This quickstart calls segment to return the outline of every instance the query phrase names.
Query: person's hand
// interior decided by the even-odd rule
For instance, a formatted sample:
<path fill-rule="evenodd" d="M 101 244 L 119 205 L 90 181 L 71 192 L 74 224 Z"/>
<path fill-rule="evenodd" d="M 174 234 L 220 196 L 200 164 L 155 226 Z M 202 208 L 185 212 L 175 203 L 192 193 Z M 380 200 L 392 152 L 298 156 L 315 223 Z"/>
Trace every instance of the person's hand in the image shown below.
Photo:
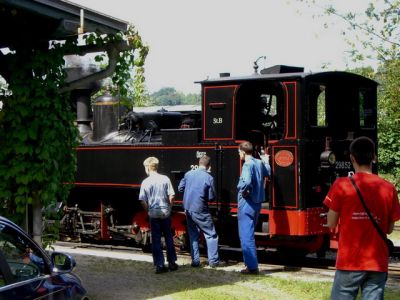
<path fill-rule="evenodd" d="M 271 155 L 266 154 L 262 154 L 261 156 L 260 154 L 260 158 L 265 164 L 269 164 L 269 156 Z"/>
<path fill-rule="evenodd" d="M 31 252 L 32 254 L 32 250 L 30 248 L 26 248 L 24 253 L 22 255 L 22 262 L 25 264 L 29 264 L 31 262 L 30 257 Z"/>

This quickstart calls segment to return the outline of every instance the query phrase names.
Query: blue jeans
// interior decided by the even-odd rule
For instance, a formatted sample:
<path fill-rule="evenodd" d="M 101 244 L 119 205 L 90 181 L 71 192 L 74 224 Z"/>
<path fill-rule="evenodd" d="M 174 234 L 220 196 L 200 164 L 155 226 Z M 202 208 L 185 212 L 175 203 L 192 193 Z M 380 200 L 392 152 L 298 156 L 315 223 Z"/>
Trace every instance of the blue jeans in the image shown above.
<path fill-rule="evenodd" d="M 361 299 L 366 300 L 384 299 L 384 290 L 387 279 L 387 272 L 359 271 L 350 271 L 336 270 L 334 281 L 332 288 L 331 296 L 331 300 L 339 300 L 356 299 L 359 289 L 361 289 Z"/>
<path fill-rule="evenodd" d="M 173 238 L 171 230 L 171 218 L 169 217 L 164 219 L 156 218 L 150 218 L 151 233 L 153 262 L 155 266 L 164 266 L 165 262 L 163 252 L 162 253 L 161 237 L 162 233 L 164 235 L 167 253 L 167 259 L 168 263 L 174 263 L 177 259 L 176 253 L 174 245 Z"/>
<path fill-rule="evenodd" d="M 208 254 L 208 261 L 210 265 L 219 263 L 218 246 L 218 236 L 216 232 L 212 218 L 210 213 L 202 213 L 187 211 L 186 209 L 186 216 L 191 248 L 192 263 L 196 264 L 200 263 L 199 246 L 199 238 L 200 232 L 203 232 L 206 241 Z"/>
<path fill-rule="evenodd" d="M 238 220 L 239 234 L 243 255 L 244 263 L 248 269 L 253 270 L 258 268 L 258 264 L 254 233 L 261 207 L 261 203 L 256 203 L 240 198 L 238 205 Z"/>

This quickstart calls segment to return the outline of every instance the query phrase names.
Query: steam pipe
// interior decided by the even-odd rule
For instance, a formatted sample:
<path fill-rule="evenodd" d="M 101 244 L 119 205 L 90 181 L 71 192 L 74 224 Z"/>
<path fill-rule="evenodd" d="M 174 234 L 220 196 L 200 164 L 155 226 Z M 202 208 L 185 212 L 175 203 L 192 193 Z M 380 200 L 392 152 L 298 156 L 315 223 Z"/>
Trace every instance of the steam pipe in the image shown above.
<path fill-rule="evenodd" d="M 84 46 L 80 47 L 82 55 L 88 53 L 106 51 L 109 58 L 109 62 L 107 68 L 101 71 L 71 81 L 67 83 L 59 89 L 61 93 L 67 92 L 88 84 L 111 76 L 115 71 L 116 66 L 118 61 L 119 53 L 125 51 L 132 49 L 125 41 L 118 43 L 107 45 L 105 49 L 96 45 Z"/>

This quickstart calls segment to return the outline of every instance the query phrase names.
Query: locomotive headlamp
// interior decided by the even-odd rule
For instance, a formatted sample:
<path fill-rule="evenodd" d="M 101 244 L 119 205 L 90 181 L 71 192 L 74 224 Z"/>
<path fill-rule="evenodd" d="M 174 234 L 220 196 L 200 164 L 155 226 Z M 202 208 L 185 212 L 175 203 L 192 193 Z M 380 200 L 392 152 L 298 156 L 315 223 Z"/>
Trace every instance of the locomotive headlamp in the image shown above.
<path fill-rule="evenodd" d="M 328 162 L 332 165 L 334 165 L 336 162 L 336 156 L 332 151 L 328 157 Z"/>
<path fill-rule="evenodd" d="M 320 156 L 321 166 L 321 167 L 325 167 L 325 168 L 333 166 L 336 162 L 336 156 L 333 151 L 327 150 L 323 152 L 322 152 Z"/>

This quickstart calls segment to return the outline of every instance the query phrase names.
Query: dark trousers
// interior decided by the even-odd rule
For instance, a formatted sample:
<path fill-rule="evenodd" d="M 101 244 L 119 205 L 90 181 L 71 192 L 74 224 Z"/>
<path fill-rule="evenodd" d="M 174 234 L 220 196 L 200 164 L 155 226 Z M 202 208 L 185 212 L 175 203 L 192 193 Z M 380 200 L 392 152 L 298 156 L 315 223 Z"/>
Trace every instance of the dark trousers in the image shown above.
<path fill-rule="evenodd" d="M 161 236 L 164 235 L 167 253 L 167 259 L 168 263 L 173 263 L 177 260 L 176 253 L 173 241 L 173 238 L 171 230 L 171 218 L 169 217 L 164 219 L 156 218 L 150 218 L 151 233 L 152 241 L 152 248 L 153 262 L 155 266 L 164 266 L 165 261 L 164 256 L 162 250 L 161 240 Z"/>
<path fill-rule="evenodd" d="M 200 264 L 199 243 L 199 238 L 200 232 L 203 232 L 206 241 L 208 253 L 208 261 L 210 265 L 217 264 L 219 263 L 218 246 L 218 236 L 216 232 L 214 224 L 210 213 L 202 213 L 187 211 L 186 209 L 186 215 L 189 234 L 191 250 L 192 263 L 196 264 Z"/>

